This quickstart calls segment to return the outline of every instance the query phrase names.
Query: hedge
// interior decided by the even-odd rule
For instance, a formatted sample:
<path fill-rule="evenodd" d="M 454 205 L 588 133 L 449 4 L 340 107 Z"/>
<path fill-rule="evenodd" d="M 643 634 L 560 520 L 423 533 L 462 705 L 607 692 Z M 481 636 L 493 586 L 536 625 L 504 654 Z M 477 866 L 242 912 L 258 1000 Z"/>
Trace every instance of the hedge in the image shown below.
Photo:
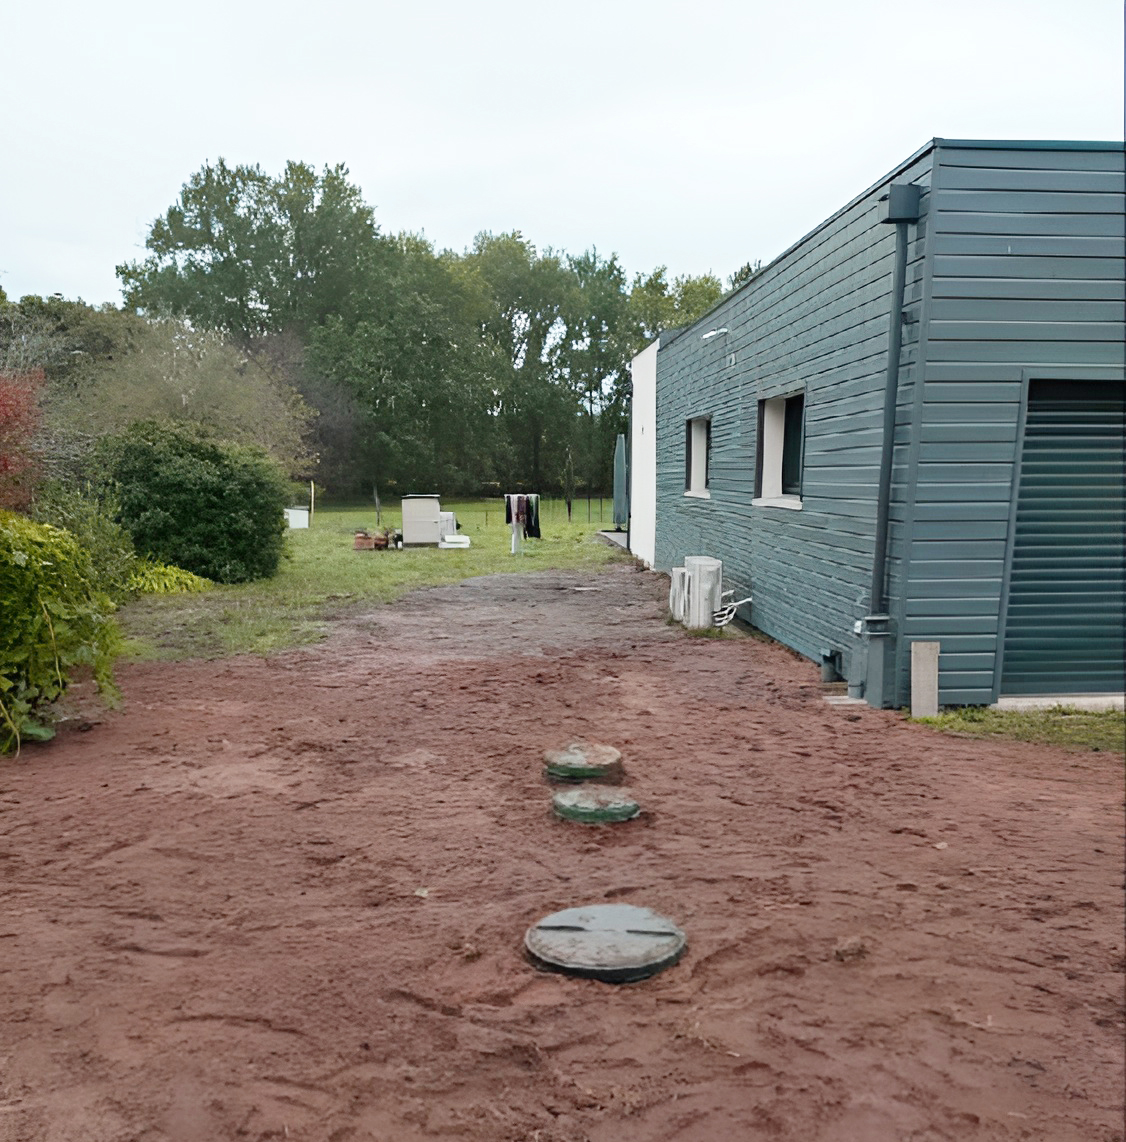
<path fill-rule="evenodd" d="M 290 498 L 289 484 L 280 468 L 264 451 L 214 440 L 196 428 L 144 421 L 102 444 L 100 457 L 118 507 L 118 519 L 130 534 L 139 553 L 223 584 L 273 576 L 284 549 L 284 509 Z"/>
<path fill-rule="evenodd" d="M 0 511 L 0 754 L 18 750 L 22 738 L 43 735 L 42 719 L 51 703 L 65 691 L 76 668 L 89 667 L 102 695 L 112 702 L 118 695 L 112 679 L 112 665 L 121 645 L 111 600 L 94 586 L 89 556 L 67 532 L 7 511 Z"/>

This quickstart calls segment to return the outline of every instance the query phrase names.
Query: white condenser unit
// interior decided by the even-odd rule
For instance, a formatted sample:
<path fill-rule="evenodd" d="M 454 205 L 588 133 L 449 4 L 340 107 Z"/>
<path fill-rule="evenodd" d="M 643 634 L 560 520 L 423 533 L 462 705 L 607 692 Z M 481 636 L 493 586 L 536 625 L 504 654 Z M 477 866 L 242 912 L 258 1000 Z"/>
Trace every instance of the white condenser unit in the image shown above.
<path fill-rule="evenodd" d="M 689 629 L 700 629 L 714 626 L 714 613 L 722 606 L 722 561 L 711 557 L 701 556 L 692 556 L 685 559 L 686 600 L 684 622 Z"/>

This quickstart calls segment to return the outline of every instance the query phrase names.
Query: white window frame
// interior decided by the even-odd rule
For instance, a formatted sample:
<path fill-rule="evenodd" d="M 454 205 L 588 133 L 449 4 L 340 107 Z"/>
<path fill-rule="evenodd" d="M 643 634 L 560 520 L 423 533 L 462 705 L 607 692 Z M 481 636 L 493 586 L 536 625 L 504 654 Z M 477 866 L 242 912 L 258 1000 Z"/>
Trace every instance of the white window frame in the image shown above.
<path fill-rule="evenodd" d="M 782 492 L 782 480 L 786 409 L 787 403 L 797 397 L 806 397 L 803 389 L 780 396 L 760 401 L 759 432 L 759 469 L 756 482 L 758 494 L 752 500 L 752 506 L 793 510 L 803 510 L 802 494 L 787 494 Z M 801 442 L 802 453 L 798 462 L 804 461 L 804 446 L 805 424 L 803 415 Z"/>
<path fill-rule="evenodd" d="M 690 418 L 686 422 L 686 462 L 685 467 L 686 477 L 685 496 L 708 499 L 711 495 L 708 485 L 709 477 L 710 428 L 711 416 Z"/>

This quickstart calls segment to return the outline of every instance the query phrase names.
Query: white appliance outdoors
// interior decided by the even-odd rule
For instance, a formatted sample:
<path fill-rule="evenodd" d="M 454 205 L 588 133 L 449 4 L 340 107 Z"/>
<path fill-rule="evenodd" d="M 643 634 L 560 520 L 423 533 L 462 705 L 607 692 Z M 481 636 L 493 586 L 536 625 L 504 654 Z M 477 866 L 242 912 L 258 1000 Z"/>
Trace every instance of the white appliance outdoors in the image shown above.
<path fill-rule="evenodd" d="M 305 529 L 309 528 L 310 513 L 308 508 L 295 507 L 283 509 L 287 525 L 291 529 Z"/>
<path fill-rule="evenodd" d="M 436 495 L 410 495 L 402 497 L 402 533 L 404 546 L 421 545 L 437 545 L 441 538 L 441 522 L 440 497 Z"/>
<path fill-rule="evenodd" d="M 690 629 L 708 628 L 714 625 L 714 615 L 722 606 L 722 560 L 704 556 L 685 557 L 684 565 L 686 589 L 686 597 L 684 609 L 684 623 Z"/>

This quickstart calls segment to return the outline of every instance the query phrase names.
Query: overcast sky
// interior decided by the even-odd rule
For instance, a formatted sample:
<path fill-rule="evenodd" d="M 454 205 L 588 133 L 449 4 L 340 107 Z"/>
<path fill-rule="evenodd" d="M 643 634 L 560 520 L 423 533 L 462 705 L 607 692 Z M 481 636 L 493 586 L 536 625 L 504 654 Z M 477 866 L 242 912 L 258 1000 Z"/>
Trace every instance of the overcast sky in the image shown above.
<path fill-rule="evenodd" d="M 301 0 L 197 0 L 189 6 L 125 0 L 9 0 L 4 6 L 4 118 L 0 188 L 0 285 L 10 297 L 57 292 L 91 302 L 120 301 L 115 264 L 141 257 L 149 224 L 173 203 L 190 174 L 219 157 L 280 173 L 287 159 L 347 164 L 385 231 L 422 230 L 439 247 L 466 248 L 477 232 L 519 229 L 541 248 L 616 252 L 630 273 L 666 264 L 671 273 L 729 273 L 748 260 L 768 261 L 934 136 L 954 138 L 1122 139 L 1123 113 L 1123 10 L 1121 0 L 749 0 L 693 4 L 648 0 L 429 0 Z"/>

